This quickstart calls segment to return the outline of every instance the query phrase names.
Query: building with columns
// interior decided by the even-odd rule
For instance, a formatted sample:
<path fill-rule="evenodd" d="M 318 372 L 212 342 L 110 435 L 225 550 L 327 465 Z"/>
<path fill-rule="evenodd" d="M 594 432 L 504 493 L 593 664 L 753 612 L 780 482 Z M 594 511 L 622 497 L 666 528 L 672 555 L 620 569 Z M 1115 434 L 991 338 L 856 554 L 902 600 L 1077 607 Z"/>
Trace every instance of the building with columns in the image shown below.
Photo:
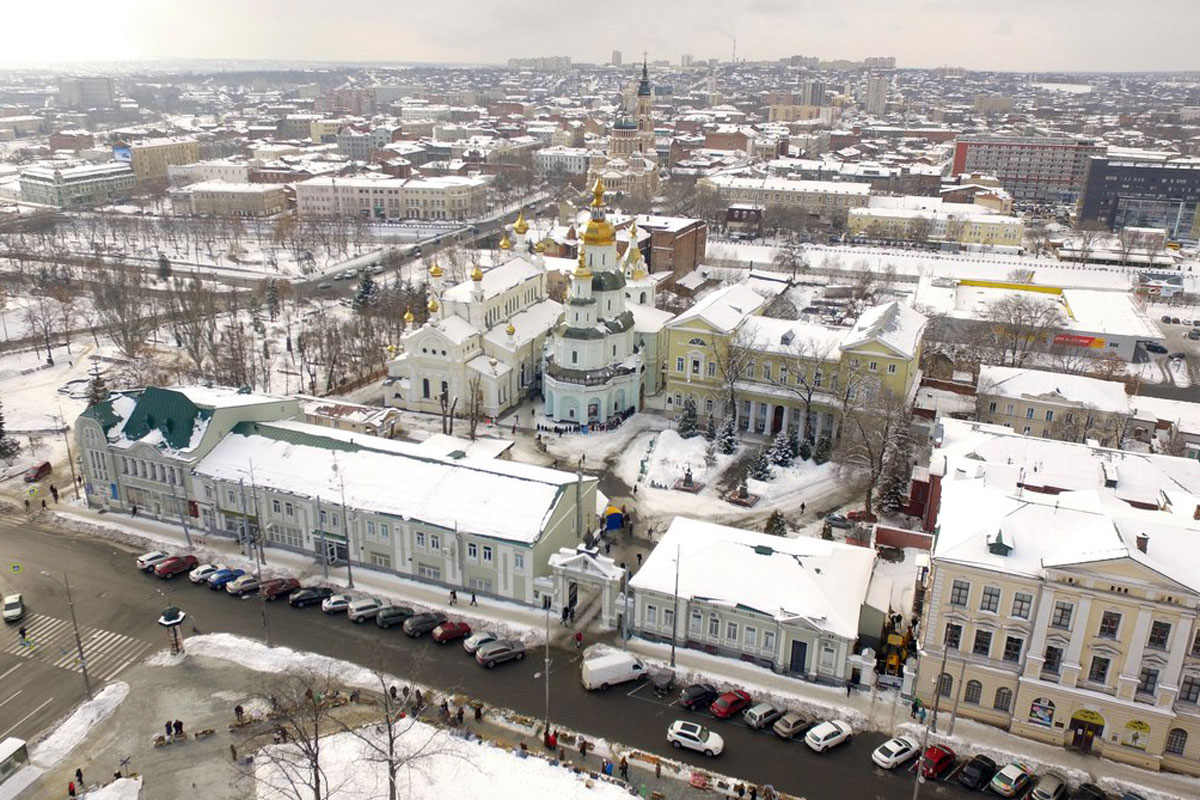
<path fill-rule="evenodd" d="M 659 184 L 658 157 L 655 142 L 654 122 L 651 110 L 652 92 L 647 65 L 644 61 L 641 77 L 636 93 L 636 110 L 633 118 L 619 117 L 611 128 L 607 151 L 593 153 L 588 170 L 588 180 L 592 183 L 602 179 L 608 192 L 644 197 L 649 196 L 656 192 Z"/>
<path fill-rule="evenodd" d="M 998 425 L 944 419 L 930 465 L 932 509 L 937 522 L 915 685 L 922 702 L 1032 738 L 1147 768 L 1200 774 L 1200 560 L 1179 557 L 1200 538 L 1200 466 L 1192 459 L 1129 452 L 1022 436 Z"/>
<path fill-rule="evenodd" d="M 591 216 L 580 240 L 578 264 L 571 276 L 563 321 L 555 328 L 551 345 L 546 355 L 543 377 L 544 414 L 553 421 L 580 424 L 603 424 L 613 417 L 641 407 L 645 392 L 643 376 L 646 365 L 636 343 L 633 312 L 626 307 L 626 266 L 618 254 L 614 229 L 607 219 L 604 200 L 606 187 L 603 180 L 597 180 L 594 187 Z"/>
<path fill-rule="evenodd" d="M 440 413 L 443 393 L 460 417 L 471 413 L 473 392 L 481 414 L 495 418 L 539 389 L 545 340 L 562 317 L 563 305 L 547 297 L 546 272 L 543 254 L 535 248 L 531 255 L 526 245 L 528 225 L 521 214 L 511 228 L 516 243 L 505 234 L 500 244 L 500 262 L 486 270 L 476 264 L 467 280 L 446 288 L 442 268 L 434 261 L 429 272 L 429 321 L 415 328 L 411 311 L 405 317 L 408 327 L 400 339 L 400 354 L 389 363 L 382 404 L 414 411 Z"/>

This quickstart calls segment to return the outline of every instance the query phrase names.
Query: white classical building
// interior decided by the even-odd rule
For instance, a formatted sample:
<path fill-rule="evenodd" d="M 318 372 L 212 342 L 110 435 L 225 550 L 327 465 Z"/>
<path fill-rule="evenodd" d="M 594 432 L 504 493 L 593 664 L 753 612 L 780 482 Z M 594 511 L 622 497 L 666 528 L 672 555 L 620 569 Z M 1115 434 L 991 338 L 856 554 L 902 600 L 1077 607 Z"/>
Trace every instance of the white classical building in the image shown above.
<path fill-rule="evenodd" d="M 443 271 L 435 261 L 429 273 L 429 321 L 415 328 L 411 311 L 405 317 L 410 326 L 400 340 L 402 352 L 388 364 L 388 376 L 384 384 L 384 405 L 415 411 L 440 412 L 443 393 L 459 417 L 470 413 L 472 391 L 478 391 L 481 414 L 494 417 L 519 404 L 523 398 L 536 390 L 540 379 L 542 356 L 547 336 L 562 317 L 563 305 L 546 297 L 546 270 L 540 250 L 528 257 L 525 239 L 529 227 L 521 215 L 512 227 L 516 246 L 505 236 L 501 243 L 502 262 L 486 271 L 476 265 L 469 279 L 448 288 L 442 287 Z"/>
<path fill-rule="evenodd" d="M 543 379 L 544 414 L 553 421 L 585 425 L 606 423 L 609 419 L 640 407 L 644 396 L 643 374 L 646 368 L 641 354 L 636 347 L 634 315 L 626 306 L 624 263 L 618 255 L 615 233 L 605 214 L 604 202 L 605 184 L 597 179 L 593 193 L 591 218 L 581 238 L 578 266 L 571 276 L 565 316 L 554 332 L 552 345 L 546 357 Z"/>

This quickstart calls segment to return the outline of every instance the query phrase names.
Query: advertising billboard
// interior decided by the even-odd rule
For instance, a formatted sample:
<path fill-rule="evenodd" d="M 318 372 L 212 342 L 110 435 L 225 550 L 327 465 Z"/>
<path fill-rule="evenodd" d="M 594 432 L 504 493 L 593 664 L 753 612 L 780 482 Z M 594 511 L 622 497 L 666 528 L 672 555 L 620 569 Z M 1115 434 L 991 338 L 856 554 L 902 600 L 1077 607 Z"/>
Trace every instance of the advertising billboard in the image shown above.
<path fill-rule="evenodd" d="M 1054 338 L 1054 344 L 1059 345 L 1096 348 L 1104 348 L 1106 345 L 1105 339 L 1098 337 L 1064 334 L 1057 334 Z"/>
<path fill-rule="evenodd" d="M 116 145 L 113 149 L 113 156 L 114 160 L 128 163 L 132 163 L 132 155 L 130 145 Z"/>

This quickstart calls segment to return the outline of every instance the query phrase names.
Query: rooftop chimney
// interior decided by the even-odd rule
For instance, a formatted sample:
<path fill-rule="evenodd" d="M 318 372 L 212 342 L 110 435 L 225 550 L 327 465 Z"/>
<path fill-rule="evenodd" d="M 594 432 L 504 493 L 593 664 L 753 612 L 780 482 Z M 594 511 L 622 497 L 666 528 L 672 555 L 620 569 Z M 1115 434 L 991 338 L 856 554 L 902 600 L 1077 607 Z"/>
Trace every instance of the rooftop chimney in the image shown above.
<path fill-rule="evenodd" d="M 1136 539 L 1136 545 L 1139 550 L 1144 553 L 1148 553 L 1148 548 L 1149 536 L 1144 533 L 1139 533 Z"/>

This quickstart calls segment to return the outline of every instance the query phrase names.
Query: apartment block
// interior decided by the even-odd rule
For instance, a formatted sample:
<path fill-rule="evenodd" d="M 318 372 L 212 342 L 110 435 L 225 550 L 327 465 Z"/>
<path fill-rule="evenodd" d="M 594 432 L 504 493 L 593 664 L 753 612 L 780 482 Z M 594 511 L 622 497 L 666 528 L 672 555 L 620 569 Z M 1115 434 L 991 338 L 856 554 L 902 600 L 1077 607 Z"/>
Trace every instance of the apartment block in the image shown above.
<path fill-rule="evenodd" d="M 1197 211 L 1200 200 L 1200 161 L 1138 161 L 1093 157 L 1088 160 L 1085 184 L 1079 203 L 1079 219 L 1084 222 L 1098 222 L 1113 230 L 1131 227 L 1146 227 L 1166 230 L 1171 239 L 1200 240 L 1200 215 Z"/>
<path fill-rule="evenodd" d="M 61 169 L 48 167 L 31 167 L 21 171 L 19 179 L 22 200 L 26 202 L 69 208 L 105 203 L 131 194 L 135 186 L 135 177 L 129 165 L 121 163 L 94 164 Z"/>
<path fill-rule="evenodd" d="M 956 144 L 952 170 L 953 174 L 982 173 L 996 176 L 1004 187 L 1018 199 L 1057 202 L 1073 202 L 1083 190 L 1089 157 L 1105 154 L 1105 145 L 1095 140 L 1060 137 L 984 136 L 961 137 Z"/>
<path fill-rule="evenodd" d="M 366 216 L 379 219 L 411 218 L 416 219 L 469 219 L 482 213 L 486 206 L 486 190 L 489 178 L 448 176 L 439 178 L 416 179 L 357 177 L 318 177 L 296 184 L 297 210 L 303 216 Z"/>

